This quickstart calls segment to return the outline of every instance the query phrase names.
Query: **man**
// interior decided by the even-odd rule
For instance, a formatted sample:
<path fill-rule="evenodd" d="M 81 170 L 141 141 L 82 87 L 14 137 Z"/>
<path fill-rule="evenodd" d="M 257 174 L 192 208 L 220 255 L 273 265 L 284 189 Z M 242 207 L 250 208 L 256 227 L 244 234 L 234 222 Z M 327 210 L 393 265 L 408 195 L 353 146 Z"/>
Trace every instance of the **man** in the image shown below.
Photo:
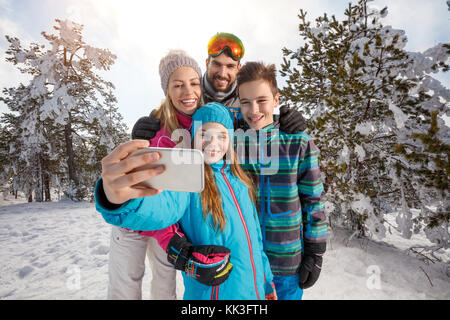
<path fill-rule="evenodd" d="M 208 57 L 206 60 L 206 71 L 203 77 L 202 88 L 204 100 L 205 103 L 212 102 L 219 102 L 228 107 L 239 108 L 239 99 L 237 93 L 237 85 L 236 80 L 237 74 L 241 68 L 240 61 L 244 54 L 244 48 L 240 40 L 232 34 L 220 33 L 210 39 L 208 46 Z"/>
<path fill-rule="evenodd" d="M 202 94 L 205 103 L 212 102 L 218 102 L 228 107 L 235 114 L 235 127 L 242 126 L 243 121 L 240 112 L 240 104 L 238 95 L 236 78 L 238 73 L 241 68 L 241 60 L 246 52 L 240 39 L 234 35 L 229 33 L 218 33 L 211 38 L 208 44 L 208 57 L 206 60 L 206 70 L 202 80 Z M 287 133 L 295 133 L 306 130 L 306 123 L 301 113 L 293 109 L 284 106 L 280 108 L 280 129 Z M 142 117 L 137 121 L 132 130 L 132 138 L 149 140 L 152 139 L 160 128 L 159 120 L 150 115 L 150 117 Z"/>

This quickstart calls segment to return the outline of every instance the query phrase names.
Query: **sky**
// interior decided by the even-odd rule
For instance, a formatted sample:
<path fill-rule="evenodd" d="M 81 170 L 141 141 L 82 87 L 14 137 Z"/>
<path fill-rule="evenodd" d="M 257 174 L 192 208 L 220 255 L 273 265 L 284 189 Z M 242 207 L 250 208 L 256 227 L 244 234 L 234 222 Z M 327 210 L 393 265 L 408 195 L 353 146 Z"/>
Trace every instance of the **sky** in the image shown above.
<path fill-rule="evenodd" d="M 115 94 L 118 100 L 118 107 L 130 131 L 133 125 L 139 117 L 146 115 L 159 106 L 164 97 L 158 71 L 159 60 L 171 49 L 182 49 L 195 58 L 204 72 L 206 68 L 206 46 L 209 39 L 217 32 L 228 32 L 236 34 L 244 43 L 245 55 L 242 61 L 262 61 L 275 64 L 279 68 L 282 62 L 282 48 L 297 49 L 303 44 L 298 32 L 299 20 L 297 16 L 301 8 L 308 12 L 307 19 L 311 21 L 326 12 L 330 16 L 334 14 L 339 20 L 350 2 L 346 0 L 231 0 L 223 1 L 189 0 L 153 1 L 133 0 L 0 0 L 0 88 L 14 86 L 29 80 L 5 60 L 5 50 L 9 47 L 4 35 L 16 36 L 25 44 L 33 42 L 49 45 L 40 32 L 53 33 L 56 19 L 69 19 L 84 25 L 83 36 L 86 43 L 97 48 L 107 48 L 118 57 L 110 71 L 100 73 L 104 79 L 112 82 L 116 86 Z M 423 51 L 437 44 L 450 42 L 450 12 L 445 0 L 375 0 L 369 4 L 380 9 L 387 6 L 389 13 L 382 23 L 405 31 L 408 38 L 407 51 Z M 450 73 L 435 75 L 450 89 Z M 4 104 L 0 104 L 0 113 L 8 110 Z M 283 79 L 279 78 L 279 86 L 283 87 Z"/>

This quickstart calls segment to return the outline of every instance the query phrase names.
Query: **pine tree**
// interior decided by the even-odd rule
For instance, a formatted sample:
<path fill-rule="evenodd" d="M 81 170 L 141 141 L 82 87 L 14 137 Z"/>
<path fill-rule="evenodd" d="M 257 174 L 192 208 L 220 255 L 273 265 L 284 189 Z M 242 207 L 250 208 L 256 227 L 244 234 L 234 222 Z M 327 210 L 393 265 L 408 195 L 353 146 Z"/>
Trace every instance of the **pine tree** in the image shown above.
<path fill-rule="evenodd" d="M 9 170 L 10 160 L 9 143 L 11 139 L 11 134 L 7 128 L 0 121 L 0 193 L 6 194 L 9 192 L 13 192 L 10 175 L 8 174 Z"/>
<path fill-rule="evenodd" d="M 48 167 L 50 162 L 47 144 L 48 139 L 43 122 L 39 120 L 39 99 L 31 98 L 30 89 L 22 84 L 16 88 L 3 89 L 4 96 L 2 99 L 10 109 L 11 113 L 6 113 L 1 117 L 5 124 L 4 131 L 7 144 L 2 148 L 4 153 L 8 153 L 8 158 L 9 163 L 5 168 L 4 172 L 5 178 L 11 180 L 13 190 L 19 190 L 24 191 L 30 202 L 32 198 L 32 192 L 34 191 L 36 201 L 50 201 L 49 180 L 50 173 Z"/>
<path fill-rule="evenodd" d="M 411 53 L 404 50 L 407 40 L 405 32 L 381 24 L 380 20 L 388 14 L 387 8 L 377 10 L 368 6 L 369 0 L 360 0 L 356 5 L 349 4 L 343 21 L 324 15 L 316 19 L 314 27 L 306 18 L 306 12 L 300 10 L 299 32 L 305 44 L 295 51 L 284 48 L 281 75 L 287 79 L 287 86 L 281 90 L 282 101 L 291 104 L 310 117 L 309 127 L 321 151 L 321 166 L 327 191 L 327 207 L 332 221 L 359 230 L 362 235 L 375 234 L 381 238 L 385 235 L 384 215 L 398 208 L 402 210 L 397 220 L 400 230 L 407 239 L 413 230 L 418 231 L 423 221 L 436 221 L 437 212 L 448 212 L 449 143 L 448 130 L 441 117 L 448 111 L 450 92 L 429 74 L 448 70 L 449 44 L 440 44 L 422 53 Z M 441 246 L 449 247 L 448 229 L 439 240 Z M 421 217 L 413 219 L 409 208 L 422 208 Z M 441 229 L 448 225 L 448 214 L 437 222 Z M 425 210 L 431 206 L 437 207 L 436 211 Z M 426 229 L 437 227 L 428 223 Z"/>
<path fill-rule="evenodd" d="M 51 182 L 55 188 L 63 188 L 65 194 L 72 200 L 91 199 L 95 180 L 100 174 L 98 164 L 93 166 L 92 163 L 103 157 L 118 144 L 124 141 L 126 128 L 115 106 L 116 102 L 113 92 L 114 87 L 112 83 L 104 80 L 94 71 L 99 70 L 109 70 L 116 57 L 106 49 L 100 49 L 87 45 L 82 38 L 83 26 L 68 20 L 55 20 L 57 24 L 54 28 L 58 34 L 49 34 L 42 32 L 43 37 L 50 43 L 51 48 L 46 50 L 44 45 L 31 44 L 28 50 L 22 47 L 19 39 L 5 36 L 11 47 L 6 51 L 8 56 L 7 60 L 17 66 L 21 72 L 28 74 L 33 78 L 27 86 L 22 85 L 17 88 L 5 89 L 3 100 L 14 113 L 8 115 L 11 126 L 18 122 L 23 131 L 15 133 L 14 140 L 22 145 L 23 150 L 29 150 L 33 147 L 40 151 L 34 156 L 30 156 L 31 151 L 26 155 L 28 170 L 34 171 L 33 176 L 41 176 L 40 180 L 34 179 L 36 187 L 36 198 L 41 199 L 41 194 L 45 195 Z M 18 105 L 15 96 L 21 91 L 25 92 Z M 33 143 L 40 145 L 38 149 Z"/>

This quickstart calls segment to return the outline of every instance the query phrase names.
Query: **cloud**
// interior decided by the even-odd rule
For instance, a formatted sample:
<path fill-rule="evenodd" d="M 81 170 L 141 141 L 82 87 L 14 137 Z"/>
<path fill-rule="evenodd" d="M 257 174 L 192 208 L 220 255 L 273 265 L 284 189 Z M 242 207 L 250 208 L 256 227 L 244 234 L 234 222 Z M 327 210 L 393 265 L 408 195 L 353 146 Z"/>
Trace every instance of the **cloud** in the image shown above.
<path fill-rule="evenodd" d="M 10 19 L 4 15 L 0 15 L 0 34 L 4 36 L 5 35 L 14 35 L 18 36 L 21 34 L 21 30 L 18 24 Z"/>
<path fill-rule="evenodd" d="M 384 0 L 379 0 L 369 3 L 379 8 L 388 7 L 388 16 L 382 21 L 384 25 L 391 25 L 393 28 L 405 30 L 408 38 L 408 42 L 406 50 L 422 52 L 440 42 L 448 42 L 448 31 L 450 28 L 450 21 L 448 17 L 448 13 L 447 6 L 445 1 L 435 1 L 432 6 L 431 1 L 409 0 L 398 0 L 394 1 Z"/>
<path fill-rule="evenodd" d="M 13 11 L 12 10 L 11 7 L 11 1 L 9 0 L 0 0 L 0 6 L 1 10 L 0 12 L 4 13 L 9 12 Z"/>
<path fill-rule="evenodd" d="M 10 1 L 6 0 L 0 0 L 0 7 L 3 9 L 0 13 L 0 36 L 1 34 L 0 43 L 0 95 L 3 88 L 17 86 L 20 82 L 25 83 L 29 81 L 29 77 L 23 74 L 15 67 L 10 63 L 6 61 L 6 54 L 5 52 L 9 46 L 5 36 L 6 35 L 17 37 L 22 40 L 22 45 L 26 45 L 30 42 L 30 38 L 26 32 L 14 21 L 10 17 L 12 10 Z M 2 102 L 0 102 L 0 114 L 7 111 L 6 105 Z"/>

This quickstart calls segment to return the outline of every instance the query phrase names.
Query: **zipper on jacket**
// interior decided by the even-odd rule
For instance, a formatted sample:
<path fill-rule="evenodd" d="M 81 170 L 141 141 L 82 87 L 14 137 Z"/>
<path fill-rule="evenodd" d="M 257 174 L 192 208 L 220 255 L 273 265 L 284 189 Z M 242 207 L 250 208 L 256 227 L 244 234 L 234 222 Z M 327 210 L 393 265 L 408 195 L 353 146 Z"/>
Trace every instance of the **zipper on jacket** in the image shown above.
<path fill-rule="evenodd" d="M 265 250 L 266 242 L 266 235 L 265 216 L 266 216 L 265 211 L 265 202 L 266 204 L 265 197 L 265 176 L 262 175 L 261 170 L 260 173 L 260 202 L 261 222 L 261 229 L 263 240 L 263 245 Z"/>
<path fill-rule="evenodd" d="M 233 189 L 224 172 L 224 168 L 223 167 L 220 171 L 228 187 L 234 201 L 237 209 L 240 216 L 240 218 L 245 230 L 249 249 L 251 262 L 253 273 L 254 282 L 257 299 L 260 300 L 259 294 L 257 286 L 256 275 L 256 270 L 254 261 L 252 248 L 251 241 L 247 226 L 240 207 Z"/>
<path fill-rule="evenodd" d="M 211 293 L 210 301 L 211 300 L 219 300 L 219 286 L 212 286 Z M 215 296 L 214 294 L 215 292 Z"/>

